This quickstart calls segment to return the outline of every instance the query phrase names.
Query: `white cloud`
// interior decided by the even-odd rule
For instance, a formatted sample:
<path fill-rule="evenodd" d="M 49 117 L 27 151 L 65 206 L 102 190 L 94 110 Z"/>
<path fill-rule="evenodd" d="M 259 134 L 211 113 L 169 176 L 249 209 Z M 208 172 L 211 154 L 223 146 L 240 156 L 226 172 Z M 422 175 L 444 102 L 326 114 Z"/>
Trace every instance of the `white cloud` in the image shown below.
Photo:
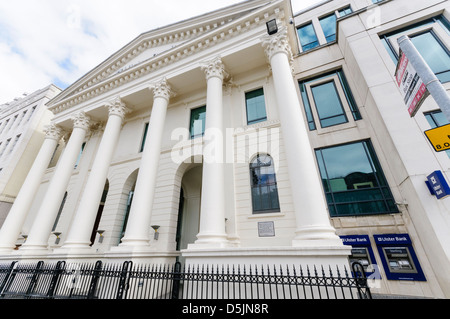
<path fill-rule="evenodd" d="M 243 1 L 241 0 L 216 0 L 212 1 L 198 0 L 183 1 L 177 0 L 151 1 L 145 0 L 16 0 L 14 1 L 0 1 L 0 104 L 10 101 L 26 92 L 30 93 L 52 83 L 64 88 L 68 86 L 122 47 L 144 32 L 222 8 Z M 292 0 L 294 12 L 318 0 Z"/>

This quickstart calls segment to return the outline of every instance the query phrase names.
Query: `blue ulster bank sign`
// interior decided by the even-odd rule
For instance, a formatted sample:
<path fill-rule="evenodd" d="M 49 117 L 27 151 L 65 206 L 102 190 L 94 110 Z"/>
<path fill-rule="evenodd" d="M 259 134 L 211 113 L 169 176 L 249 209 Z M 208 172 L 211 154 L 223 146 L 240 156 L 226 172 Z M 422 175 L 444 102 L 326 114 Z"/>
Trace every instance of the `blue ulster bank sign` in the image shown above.
<path fill-rule="evenodd" d="M 446 180 L 441 171 L 435 171 L 427 177 L 427 179 L 426 183 L 429 189 L 431 194 L 436 196 L 437 199 L 441 199 L 445 198 L 450 195 L 450 188 Z"/>

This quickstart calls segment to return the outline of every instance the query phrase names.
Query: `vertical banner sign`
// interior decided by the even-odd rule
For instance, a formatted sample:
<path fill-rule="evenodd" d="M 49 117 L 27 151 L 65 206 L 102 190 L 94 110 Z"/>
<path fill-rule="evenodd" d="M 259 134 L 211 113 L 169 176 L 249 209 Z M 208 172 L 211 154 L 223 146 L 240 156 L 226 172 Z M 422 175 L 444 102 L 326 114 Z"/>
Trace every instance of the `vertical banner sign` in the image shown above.
<path fill-rule="evenodd" d="M 404 53 L 400 49 L 400 57 L 397 66 L 395 74 L 396 81 L 408 110 L 411 117 L 414 117 L 416 113 L 425 99 L 428 95 L 428 91 L 425 85 L 413 67 Z"/>

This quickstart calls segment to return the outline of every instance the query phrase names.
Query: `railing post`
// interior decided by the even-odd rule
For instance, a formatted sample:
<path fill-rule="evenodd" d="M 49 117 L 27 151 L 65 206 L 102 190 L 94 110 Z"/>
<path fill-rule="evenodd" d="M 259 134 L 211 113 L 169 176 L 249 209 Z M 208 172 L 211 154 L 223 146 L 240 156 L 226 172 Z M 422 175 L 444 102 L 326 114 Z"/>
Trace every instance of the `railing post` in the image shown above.
<path fill-rule="evenodd" d="M 10 266 L 9 271 L 7 275 L 5 275 L 4 279 L 0 286 L 0 298 L 3 298 L 4 296 L 3 292 L 8 282 L 14 278 L 15 274 L 13 276 L 13 273 L 15 266 L 18 262 L 17 261 L 13 261 Z"/>
<path fill-rule="evenodd" d="M 98 281 L 100 277 L 102 269 L 102 261 L 97 261 L 94 268 L 90 285 L 87 297 L 87 299 L 93 299 L 95 296 L 96 288 L 97 290 Z"/>
<path fill-rule="evenodd" d="M 122 270 L 120 276 L 120 280 L 118 289 L 116 297 L 116 299 L 123 299 L 125 294 L 128 289 L 128 282 L 127 278 L 129 278 L 128 273 L 129 269 L 131 270 L 132 261 L 125 261 L 123 265 Z"/>
<path fill-rule="evenodd" d="M 38 281 L 42 266 L 44 265 L 44 263 L 43 261 L 39 261 L 35 268 L 33 272 L 33 276 L 32 277 L 29 285 L 26 292 L 25 296 L 28 298 L 30 298 L 30 296 L 33 292 L 36 286 L 37 282 Z"/>
<path fill-rule="evenodd" d="M 64 261 L 58 261 L 55 268 L 47 294 L 47 298 L 52 299 L 53 299 L 55 292 L 57 288 L 58 281 L 62 273 L 65 269 L 65 266 L 66 262 Z"/>
<path fill-rule="evenodd" d="M 352 265 L 352 269 L 354 274 L 356 286 L 357 286 L 358 294 L 360 299 L 372 299 L 370 289 L 367 284 L 367 280 L 363 266 L 359 263 L 355 261 Z"/>
<path fill-rule="evenodd" d="M 180 262 L 176 262 L 174 266 L 173 273 L 172 293 L 172 298 L 170 299 L 179 299 L 179 293 L 181 278 L 181 264 Z"/>

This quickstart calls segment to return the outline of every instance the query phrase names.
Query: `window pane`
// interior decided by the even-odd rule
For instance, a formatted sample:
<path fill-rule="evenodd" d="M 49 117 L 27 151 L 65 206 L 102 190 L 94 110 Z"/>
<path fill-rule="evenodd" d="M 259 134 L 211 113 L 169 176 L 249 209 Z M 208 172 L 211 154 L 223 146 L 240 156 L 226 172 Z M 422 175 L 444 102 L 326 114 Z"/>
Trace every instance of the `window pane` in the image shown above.
<path fill-rule="evenodd" d="M 190 128 L 191 138 L 195 138 L 203 135 L 204 134 L 205 126 L 206 110 L 206 106 L 202 106 L 204 107 L 197 108 L 192 110 L 191 113 Z"/>
<path fill-rule="evenodd" d="M 342 17 L 343 17 L 353 12 L 350 6 L 347 7 L 340 10 L 339 11 L 339 16 Z"/>
<path fill-rule="evenodd" d="M 410 36 L 411 40 L 435 73 L 438 79 L 443 83 L 450 82 L 450 59 L 448 51 L 445 46 L 438 39 L 433 30 L 421 34 Z M 412 32 L 418 28 L 430 25 L 434 28 L 443 28 L 447 34 L 450 34 L 449 23 L 443 15 L 440 15 L 435 17 L 422 21 L 390 33 L 380 36 L 384 46 L 390 55 L 395 64 L 398 62 L 398 53 L 394 48 L 392 44 L 396 40 L 399 35 L 405 32 Z"/>
<path fill-rule="evenodd" d="M 342 70 L 334 71 L 299 83 L 301 95 L 307 118 L 310 130 L 315 130 L 316 128 L 311 108 L 314 101 L 317 109 L 317 104 L 320 104 L 325 107 L 317 110 L 319 114 L 319 118 L 321 122 L 321 126 L 324 127 L 340 124 L 348 122 L 348 120 L 345 113 L 335 85 L 340 85 L 344 92 L 346 100 L 350 108 L 353 117 L 355 121 L 363 119 L 362 118 L 359 110 L 344 74 Z M 317 100 L 315 100 L 316 95 L 312 96 L 311 103 L 306 90 L 306 85 L 323 79 L 330 78 L 336 74 L 339 78 L 339 82 L 331 80 L 328 84 L 328 88 L 325 86 L 321 88 L 315 86 L 317 94 Z M 331 94 L 329 95 L 320 96 L 323 92 Z M 333 102 L 329 106 L 327 99 Z M 325 115 L 324 111 L 329 113 L 329 115 Z M 330 84 L 334 84 L 333 89 Z"/>
<path fill-rule="evenodd" d="M 277 187 L 275 173 L 272 158 L 267 155 L 258 155 L 250 164 L 250 173 L 252 189 L 252 196 L 253 212 L 279 211 L 279 205 Z"/>
<path fill-rule="evenodd" d="M 246 97 L 247 119 L 247 123 L 250 124 L 259 122 L 267 120 L 266 113 L 266 109 L 263 89 L 259 89 L 254 91 L 246 93 Z"/>
<path fill-rule="evenodd" d="M 311 23 L 299 28 L 298 29 L 298 33 L 303 52 L 314 48 L 318 46 L 319 44 L 313 25 Z"/>
<path fill-rule="evenodd" d="M 347 122 L 346 116 L 345 116 L 341 101 L 335 86 L 334 81 L 326 83 L 311 88 L 317 110 L 319 117 L 321 121 L 322 127 L 326 127 Z"/>
<path fill-rule="evenodd" d="M 328 43 L 336 40 L 336 17 L 334 13 L 333 14 L 319 20 L 322 27 L 324 34 Z"/>
<path fill-rule="evenodd" d="M 392 195 L 388 186 L 370 142 L 365 141 L 350 144 L 326 148 L 316 151 L 317 158 L 326 196 L 330 209 L 330 215 L 333 216 L 390 213 L 397 212 Z"/>
<path fill-rule="evenodd" d="M 450 70 L 450 57 L 446 51 L 441 45 L 438 41 L 436 37 L 431 32 L 427 32 L 422 34 L 411 37 L 411 40 L 424 59 L 428 64 L 434 73 L 438 74 Z"/>

